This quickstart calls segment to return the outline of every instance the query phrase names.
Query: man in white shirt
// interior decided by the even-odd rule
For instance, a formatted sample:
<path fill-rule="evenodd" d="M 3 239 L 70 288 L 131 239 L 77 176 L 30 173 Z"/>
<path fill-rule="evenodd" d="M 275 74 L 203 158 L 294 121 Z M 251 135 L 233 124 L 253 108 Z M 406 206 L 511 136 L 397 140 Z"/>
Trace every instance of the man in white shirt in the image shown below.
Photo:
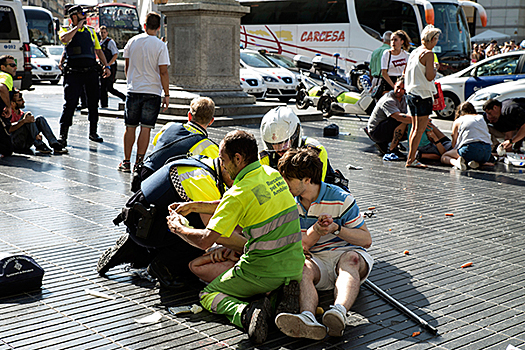
<path fill-rule="evenodd" d="M 151 12 L 146 16 L 145 33 L 135 36 L 129 40 L 124 49 L 125 69 L 127 80 L 127 93 L 124 117 L 126 128 L 124 135 L 124 160 L 119 164 L 118 171 L 131 172 L 130 158 L 135 140 L 135 128 L 140 125 L 140 131 L 137 142 L 136 164 L 140 163 L 143 159 L 149 143 L 151 129 L 154 128 L 160 109 L 162 100 L 163 111 L 167 110 L 169 103 L 169 83 L 168 66 L 170 62 L 167 47 L 157 36 L 161 23 L 161 17 L 157 13 Z M 164 90 L 164 98 L 160 97 Z"/>

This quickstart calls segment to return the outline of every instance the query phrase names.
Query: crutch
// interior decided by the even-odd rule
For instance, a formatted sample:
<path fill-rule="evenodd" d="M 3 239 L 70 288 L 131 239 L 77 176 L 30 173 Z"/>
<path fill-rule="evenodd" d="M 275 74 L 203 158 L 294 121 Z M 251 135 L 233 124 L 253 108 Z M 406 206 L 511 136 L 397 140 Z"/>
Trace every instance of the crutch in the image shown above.
<path fill-rule="evenodd" d="M 423 319 L 410 310 L 377 286 L 367 279 L 364 283 L 365 287 L 366 286 L 399 310 L 404 313 L 413 320 L 417 322 L 424 328 L 434 335 L 437 335 L 438 329 L 429 324 Z"/>

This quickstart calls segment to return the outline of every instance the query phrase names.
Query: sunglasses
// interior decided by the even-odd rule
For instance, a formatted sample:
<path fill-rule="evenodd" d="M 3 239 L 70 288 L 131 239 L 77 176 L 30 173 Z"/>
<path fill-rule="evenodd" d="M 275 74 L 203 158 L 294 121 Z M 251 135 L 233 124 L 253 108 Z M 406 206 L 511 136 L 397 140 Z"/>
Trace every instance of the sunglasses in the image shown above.
<path fill-rule="evenodd" d="M 17 67 L 17 64 L 15 63 L 10 63 L 5 65 L 12 67 Z"/>

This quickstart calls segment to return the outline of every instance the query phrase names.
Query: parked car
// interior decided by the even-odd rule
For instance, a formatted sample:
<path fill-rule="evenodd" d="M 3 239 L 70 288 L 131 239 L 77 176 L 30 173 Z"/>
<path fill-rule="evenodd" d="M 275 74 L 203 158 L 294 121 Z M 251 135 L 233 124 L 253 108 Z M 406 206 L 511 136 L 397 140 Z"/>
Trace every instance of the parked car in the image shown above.
<path fill-rule="evenodd" d="M 61 45 L 46 45 L 44 46 L 40 47 L 44 49 L 48 56 L 49 57 L 55 60 L 56 63 L 59 64 L 63 53 L 64 51 L 65 46 Z"/>
<path fill-rule="evenodd" d="M 46 53 L 37 46 L 33 44 L 30 44 L 30 57 L 32 69 L 32 78 L 33 82 L 38 81 L 50 81 L 51 84 L 58 84 L 62 73 L 54 59 L 48 57 Z"/>
<path fill-rule="evenodd" d="M 478 90 L 493 85 L 525 78 L 525 51 L 513 51 L 490 57 L 456 73 L 444 77 L 437 80 L 441 85 L 443 92 L 446 106 L 444 110 L 436 112 L 439 117 L 446 118 L 453 118 L 456 107 L 467 99 Z"/>
<path fill-rule="evenodd" d="M 277 98 L 282 102 L 286 102 L 295 97 L 296 93 L 297 80 L 294 73 L 277 65 L 263 56 L 258 52 L 253 50 L 241 49 L 240 55 L 241 65 L 244 68 L 250 68 L 254 70 L 262 76 L 267 87 L 266 98 Z"/>
<path fill-rule="evenodd" d="M 483 113 L 482 107 L 485 102 L 490 99 L 497 99 L 498 101 L 502 101 L 507 99 L 520 98 L 525 97 L 525 79 L 521 79 L 515 81 L 502 83 L 490 86 L 479 90 L 469 97 L 467 101 L 473 104 L 476 109 L 477 113 Z"/>
<path fill-rule="evenodd" d="M 254 96 L 258 99 L 264 99 L 267 91 L 267 87 L 261 75 L 255 71 L 250 69 L 240 67 L 240 84 L 243 89 L 243 91 Z"/>

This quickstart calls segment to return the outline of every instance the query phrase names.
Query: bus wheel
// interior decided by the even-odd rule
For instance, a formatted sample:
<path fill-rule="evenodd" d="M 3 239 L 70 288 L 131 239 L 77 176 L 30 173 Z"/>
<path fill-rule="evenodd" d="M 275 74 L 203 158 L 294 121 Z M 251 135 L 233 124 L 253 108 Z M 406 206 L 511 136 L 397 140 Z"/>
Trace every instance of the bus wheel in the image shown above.
<path fill-rule="evenodd" d="M 304 89 L 300 89 L 297 93 L 295 100 L 296 100 L 296 107 L 299 109 L 306 109 L 308 108 L 307 95 L 306 91 Z"/>
<path fill-rule="evenodd" d="M 331 106 L 332 102 L 335 102 L 335 98 L 334 100 L 331 96 L 323 95 L 319 100 L 318 104 L 318 108 L 322 113 L 324 117 L 329 117 L 333 114 L 332 111 Z"/>

